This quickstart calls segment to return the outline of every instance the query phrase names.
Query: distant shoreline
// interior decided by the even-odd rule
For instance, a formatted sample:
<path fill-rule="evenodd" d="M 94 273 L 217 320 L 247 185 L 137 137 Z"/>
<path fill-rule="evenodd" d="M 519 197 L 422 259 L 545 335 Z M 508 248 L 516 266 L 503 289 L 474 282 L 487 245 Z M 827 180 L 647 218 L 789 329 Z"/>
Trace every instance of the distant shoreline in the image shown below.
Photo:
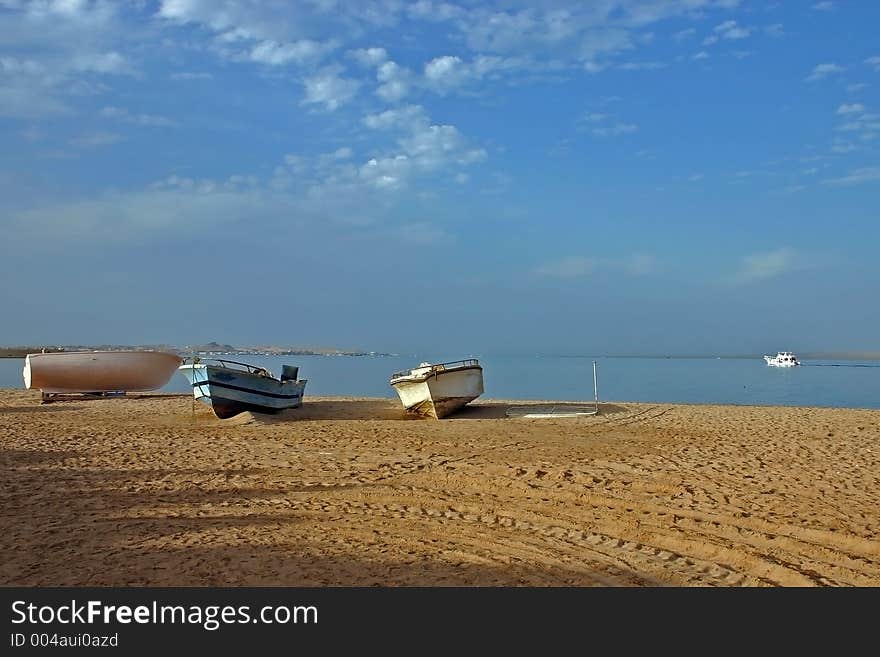
<path fill-rule="evenodd" d="M 25 358 L 27 354 L 34 353 L 39 353 L 43 351 L 43 347 L 4 347 L 0 349 L 0 358 Z M 55 348 L 45 348 L 45 353 L 60 353 L 62 350 Z"/>
<path fill-rule="evenodd" d="M 72 346 L 68 345 L 59 347 L 32 346 L 28 347 L 0 347 L 0 358 L 14 359 L 19 358 L 24 359 L 28 354 L 41 353 L 62 353 L 78 351 L 120 351 L 143 350 L 168 351 L 183 356 L 193 354 L 201 356 L 336 356 L 359 357 L 395 357 L 399 355 L 372 351 L 315 350 L 305 349 L 261 348 L 239 349 L 233 348 L 229 349 L 184 348 L 166 345 L 133 346 L 115 345 L 106 345 L 94 346 L 80 345 Z"/>
<path fill-rule="evenodd" d="M 168 345 L 67 345 L 50 347 L 38 346 L 30 346 L 0 347 L 0 359 L 22 359 L 32 353 L 59 353 L 73 351 L 125 351 L 141 349 L 169 351 L 184 356 L 192 354 L 203 356 L 317 356 L 378 357 L 400 357 L 401 354 L 370 351 L 338 350 L 330 348 L 321 349 L 267 347 L 237 348 L 227 345 L 206 345 L 191 347 L 180 347 Z M 676 360 L 695 359 L 699 360 L 732 359 L 750 360 L 762 358 L 763 354 L 717 355 L 681 355 L 617 354 L 585 355 L 581 354 L 524 354 L 505 354 L 504 357 L 577 358 L 636 359 L 663 359 Z M 880 352 L 798 352 L 800 360 L 876 361 L 880 361 Z"/>

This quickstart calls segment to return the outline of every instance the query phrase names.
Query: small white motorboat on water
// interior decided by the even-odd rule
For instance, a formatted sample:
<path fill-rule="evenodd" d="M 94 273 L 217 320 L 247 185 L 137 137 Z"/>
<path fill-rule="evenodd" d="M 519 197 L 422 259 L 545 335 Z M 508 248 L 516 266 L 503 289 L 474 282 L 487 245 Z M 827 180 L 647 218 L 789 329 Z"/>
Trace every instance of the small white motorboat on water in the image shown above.
<path fill-rule="evenodd" d="M 41 389 L 44 401 L 58 395 L 81 394 L 105 395 L 109 393 L 120 393 L 155 390 L 166 385 L 184 359 L 174 353 L 144 350 L 76 351 L 27 354 L 22 372 L 25 386 L 29 389 Z"/>
<path fill-rule="evenodd" d="M 482 368 L 476 358 L 443 363 L 422 363 L 413 369 L 394 373 L 390 379 L 390 384 L 398 394 L 406 412 L 438 419 L 445 417 L 477 398 L 484 392 Z"/>
<path fill-rule="evenodd" d="M 216 416 L 222 419 L 229 418 L 246 411 L 271 414 L 301 406 L 307 380 L 298 379 L 298 367 L 283 364 L 280 379 L 264 368 L 244 363 L 222 359 L 203 359 L 196 357 L 177 368 L 189 381 L 192 386 L 194 397 L 211 406 Z"/>
<path fill-rule="evenodd" d="M 778 352 L 776 356 L 772 357 L 768 355 L 764 355 L 763 357 L 768 366 L 781 367 L 791 367 L 800 365 L 800 363 L 792 352 Z"/>

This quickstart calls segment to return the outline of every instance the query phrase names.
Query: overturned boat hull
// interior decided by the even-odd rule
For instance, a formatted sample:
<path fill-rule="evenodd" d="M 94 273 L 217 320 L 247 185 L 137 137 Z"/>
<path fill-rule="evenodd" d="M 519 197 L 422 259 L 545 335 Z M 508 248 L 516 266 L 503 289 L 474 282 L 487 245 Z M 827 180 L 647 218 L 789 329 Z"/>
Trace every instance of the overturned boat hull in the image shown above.
<path fill-rule="evenodd" d="M 437 364 L 425 364 L 408 372 L 394 374 L 390 383 L 397 393 L 406 412 L 411 414 L 438 419 L 448 416 L 483 394 L 483 374 L 482 369 L 476 360 Z"/>
<path fill-rule="evenodd" d="M 40 389 L 43 394 L 54 394 L 128 392 L 156 390 L 168 383 L 177 368 L 184 360 L 174 353 L 151 351 L 92 351 L 88 352 L 61 352 L 28 354 L 25 359 L 23 374 L 25 387 L 29 389 Z"/>
<path fill-rule="evenodd" d="M 247 411 L 269 414 L 273 414 L 302 405 L 306 380 L 284 380 L 276 379 L 263 369 L 242 364 L 246 369 L 235 369 L 222 364 L 230 361 L 218 361 L 217 365 L 199 362 L 181 365 L 178 369 L 189 381 L 192 386 L 194 397 L 210 406 L 218 418 L 226 419 Z"/>

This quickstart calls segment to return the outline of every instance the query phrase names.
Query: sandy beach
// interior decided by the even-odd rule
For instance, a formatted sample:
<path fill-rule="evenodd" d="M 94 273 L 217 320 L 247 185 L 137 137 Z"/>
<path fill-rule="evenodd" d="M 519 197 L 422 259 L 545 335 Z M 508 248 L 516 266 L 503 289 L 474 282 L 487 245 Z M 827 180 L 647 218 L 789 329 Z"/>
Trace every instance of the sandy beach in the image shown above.
<path fill-rule="evenodd" d="M 206 407 L 183 395 L 147 395 L 41 404 L 38 391 L 0 389 L 0 499 L 4 521 L 0 541 L 0 581 L 3 585 L 298 586 L 342 585 L 735 586 L 880 586 L 880 410 L 604 403 L 597 417 L 543 420 L 506 417 L 507 402 L 486 400 L 442 421 L 406 418 L 396 399 L 307 398 L 303 407 L 274 417 L 245 414 L 221 422 Z"/>

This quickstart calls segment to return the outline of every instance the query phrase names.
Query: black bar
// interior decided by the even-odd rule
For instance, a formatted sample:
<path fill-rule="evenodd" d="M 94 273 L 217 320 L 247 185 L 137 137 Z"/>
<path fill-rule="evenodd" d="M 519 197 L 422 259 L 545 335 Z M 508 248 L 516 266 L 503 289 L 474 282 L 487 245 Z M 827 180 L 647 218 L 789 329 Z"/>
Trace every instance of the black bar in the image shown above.
<path fill-rule="evenodd" d="M 432 655 L 440 646 L 468 654 L 471 637 L 490 642 L 493 647 L 509 646 L 522 649 L 524 640 L 535 640 L 545 650 L 567 644 L 579 654 L 598 652 L 629 654 L 640 645 L 661 656 L 660 646 L 675 648 L 673 655 L 702 636 L 710 638 L 701 655 L 722 644 L 727 647 L 759 638 L 763 651 L 773 637 L 784 637 L 787 655 L 800 638 L 814 646 L 824 633 L 834 636 L 834 655 L 844 652 L 846 644 L 873 630 L 877 594 L 868 588 L 830 589 L 816 591 L 794 588 L 763 589 L 663 588 L 395 588 L 373 587 L 341 588 L 1 588 L 5 654 L 15 654 L 23 648 L 56 646 L 30 646 L 55 637 L 115 637 L 117 654 L 159 649 L 197 647 L 202 655 L 206 649 L 234 650 L 277 647 L 292 655 L 306 647 L 326 650 L 353 642 L 360 654 L 384 654 L 387 648 L 407 649 L 406 654 L 420 654 L 428 646 Z M 70 620 L 79 609 L 76 623 L 57 622 Z M 832 633 L 836 626 L 846 630 Z"/>

